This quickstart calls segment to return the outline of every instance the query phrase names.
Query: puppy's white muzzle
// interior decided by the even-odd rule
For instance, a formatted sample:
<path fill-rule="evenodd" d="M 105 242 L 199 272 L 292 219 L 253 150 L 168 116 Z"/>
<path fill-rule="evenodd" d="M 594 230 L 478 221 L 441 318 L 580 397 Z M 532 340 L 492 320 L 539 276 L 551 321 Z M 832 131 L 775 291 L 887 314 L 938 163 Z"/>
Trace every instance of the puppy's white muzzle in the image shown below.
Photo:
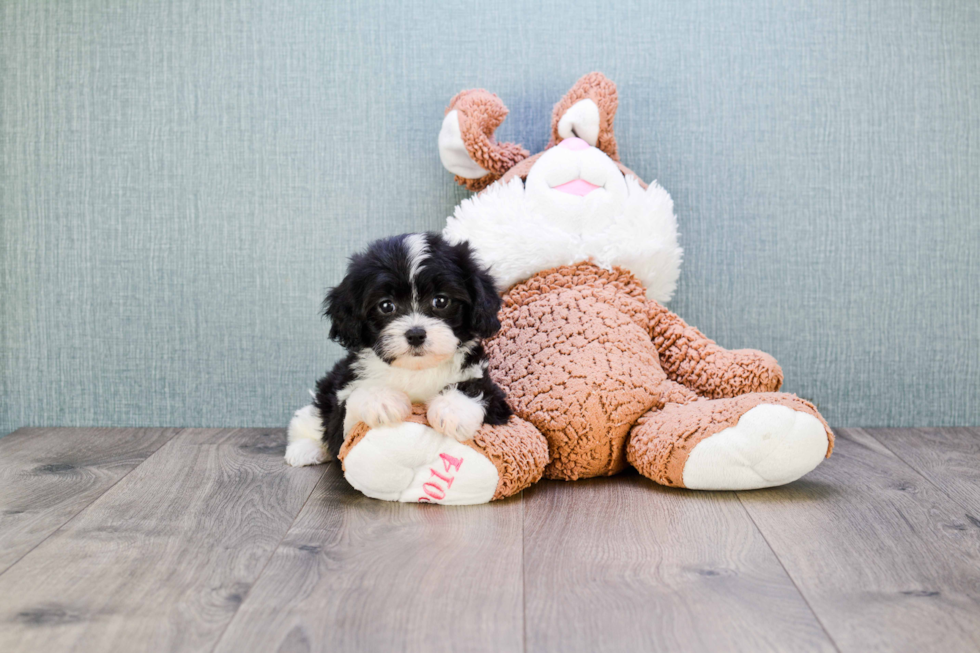
<path fill-rule="evenodd" d="M 439 319 L 417 313 L 396 318 L 382 331 L 380 348 L 385 359 L 390 360 L 392 366 L 406 369 L 421 370 L 436 366 L 453 356 L 460 344 L 451 328 Z"/>

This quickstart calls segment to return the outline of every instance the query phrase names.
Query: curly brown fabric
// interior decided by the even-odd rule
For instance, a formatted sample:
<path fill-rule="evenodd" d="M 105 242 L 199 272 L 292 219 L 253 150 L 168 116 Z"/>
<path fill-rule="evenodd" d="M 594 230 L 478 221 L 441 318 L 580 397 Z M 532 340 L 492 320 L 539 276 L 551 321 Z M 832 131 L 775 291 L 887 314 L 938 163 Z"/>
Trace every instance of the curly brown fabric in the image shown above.
<path fill-rule="evenodd" d="M 506 424 L 496 426 L 484 425 L 478 430 L 473 439 L 462 443 L 482 454 L 494 464 L 498 473 L 498 484 L 492 500 L 502 499 L 516 494 L 539 480 L 548 461 L 549 454 L 547 441 L 533 426 L 513 415 Z M 338 455 L 341 465 L 348 454 L 371 429 L 361 421 L 353 427 L 346 437 Z M 406 421 L 427 425 L 426 406 L 415 403 Z"/>
<path fill-rule="evenodd" d="M 727 350 L 720 347 L 697 329 L 686 324 L 681 318 L 653 300 L 649 300 L 648 313 L 650 324 L 649 332 L 660 355 L 660 362 L 668 377 L 690 388 L 702 396 L 713 398 L 732 397 L 751 392 L 773 392 L 781 387 L 783 377 L 781 368 L 771 355 L 755 350 Z"/>
<path fill-rule="evenodd" d="M 632 431 L 627 451 L 628 462 L 644 475 L 660 484 L 675 487 L 683 487 L 683 471 L 691 451 L 704 439 L 736 424 L 747 411 L 761 404 L 780 405 L 814 416 L 822 423 L 826 431 L 829 443 L 826 456 L 830 456 L 834 442 L 834 434 L 812 404 L 791 394 L 781 393 L 754 393 L 726 399 L 702 400 L 685 405 L 673 404 L 649 412 L 640 418 Z"/>
<path fill-rule="evenodd" d="M 541 153 L 531 157 L 529 151 L 517 143 L 497 143 L 493 134 L 508 114 L 508 110 L 498 96 L 483 89 L 469 89 L 459 93 L 451 99 L 445 114 L 457 109 L 461 138 L 471 159 L 489 173 L 482 177 L 470 179 L 455 175 L 457 183 L 474 192 L 482 191 L 500 179 L 507 181 L 516 177 L 525 179 L 531 167 Z M 625 174 L 640 178 L 619 162 L 617 145 L 614 133 L 614 118 L 619 103 L 615 84 L 601 73 L 593 72 L 582 77 L 554 107 L 550 139 L 546 149 L 555 146 L 562 140 L 557 131 L 561 117 L 576 103 L 590 98 L 599 108 L 599 130 L 596 146 L 613 159 Z M 641 185 L 646 189 L 646 184 L 640 180 Z"/>
<path fill-rule="evenodd" d="M 473 192 L 484 189 L 502 176 L 515 165 L 529 156 L 529 152 L 520 145 L 513 143 L 499 143 L 494 140 L 493 135 L 508 113 L 508 109 L 496 95 L 482 89 L 462 91 L 451 100 L 446 114 L 455 109 L 458 113 L 461 137 L 471 159 L 490 173 L 478 179 L 467 179 L 456 175 L 456 181 Z"/>
<path fill-rule="evenodd" d="M 553 110 L 550 147 L 559 143 L 562 139 L 558 132 L 558 124 L 563 115 L 576 103 L 582 100 L 591 99 L 599 107 L 600 128 L 597 140 L 595 145 L 615 161 L 619 160 L 618 149 L 614 134 L 613 125 L 618 103 L 618 96 L 615 84 L 601 73 L 593 72 L 582 77 L 555 106 Z"/>
<path fill-rule="evenodd" d="M 632 275 L 621 269 L 604 270 L 588 263 L 545 271 L 510 289 L 504 296 L 500 332 L 486 343 L 492 379 L 507 390 L 508 400 L 516 414 L 537 427 L 550 443 L 551 461 L 544 473 L 548 478 L 574 479 L 613 474 L 627 467 L 625 445 L 629 430 L 641 415 L 660 402 L 666 377 L 659 364 L 659 356 L 647 333 L 648 321 L 644 289 Z"/>
<path fill-rule="evenodd" d="M 726 351 L 645 295 L 644 287 L 627 271 L 617 268 L 607 271 L 589 262 L 544 271 L 508 290 L 503 297 L 500 332 L 485 343 L 492 378 L 506 390 L 514 413 L 536 426 L 548 440 L 552 457 L 544 476 L 569 480 L 616 473 L 631 464 L 659 482 L 676 485 L 690 449 L 702 439 L 720 430 L 759 402 L 787 405 L 822 419 L 811 405 L 791 395 L 758 393 L 778 388 L 782 375 L 772 356 L 752 350 Z M 708 398 L 737 396 L 738 400 L 710 402 Z M 676 431 L 677 445 L 671 445 L 671 433 Z M 653 447 L 649 456 L 643 453 L 645 446 Z"/>
<path fill-rule="evenodd" d="M 509 497 L 525 489 L 540 479 L 549 459 L 548 443 L 539 431 L 527 422 L 513 415 L 507 424 L 496 426 L 483 425 L 471 441 L 462 442 L 484 455 L 494 464 L 498 471 L 499 481 L 493 500 Z"/>
<path fill-rule="evenodd" d="M 630 464 L 660 484 L 683 486 L 683 469 L 693 448 L 706 438 L 736 423 L 743 414 L 760 403 L 782 405 L 817 417 L 828 434 L 828 457 L 833 446 L 833 434 L 812 405 L 792 395 L 775 393 L 782 385 L 783 373 L 773 356 L 754 350 L 725 350 L 657 302 L 647 299 L 644 287 L 628 271 L 617 268 L 605 270 L 588 262 L 542 271 L 504 293 L 500 332 L 484 344 L 490 359 L 489 375 L 505 390 L 515 414 L 537 428 L 547 440 L 551 456 L 543 475 L 568 480 L 616 473 Z M 507 112 L 497 97 L 483 90 L 465 92 L 453 99 L 449 109 L 458 108 L 464 143 L 473 160 L 491 172 L 480 180 L 456 179 L 472 190 L 483 190 L 498 178 L 502 183 L 526 178 L 543 153 L 531 157 L 518 145 L 493 143 L 492 134 Z M 583 76 L 554 107 L 548 149 L 562 142 L 557 129 L 561 119 L 576 103 L 589 98 L 599 108 L 599 130 L 596 146 L 615 162 L 624 175 L 635 177 L 645 189 L 647 184 L 619 162 L 613 124 L 619 100 L 615 84 L 598 72 Z"/>
<path fill-rule="evenodd" d="M 488 458 L 497 467 L 499 479 L 494 499 L 511 496 L 545 476 L 565 480 L 615 474 L 630 465 L 659 484 L 683 488 L 683 472 L 690 453 L 704 439 L 734 425 L 749 410 L 761 404 L 785 406 L 818 418 L 827 433 L 829 457 L 835 436 L 813 405 L 793 395 L 766 391 L 778 388 L 782 373 L 772 357 L 754 350 L 726 351 L 659 304 L 646 298 L 643 286 L 629 272 L 618 268 L 606 270 L 588 262 L 544 271 L 506 291 L 500 313 L 501 332 L 484 343 L 490 361 L 489 374 L 506 391 L 515 415 L 505 426 L 483 426 L 472 440 L 464 443 Z M 341 461 L 370 429 L 362 423 L 353 427 L 340 451 Z M 424 406 L 414 405 L 409 421 L 427 424 Z"/>
<path fill-rule="evenodd" d="M 525 181 L 531 168 L 543 154 L 545 152 L 540 152 L 522 161 L 506 172 L 501 179 L 501 183 L 508 183 L 512 178 L 518 177 Z"/>

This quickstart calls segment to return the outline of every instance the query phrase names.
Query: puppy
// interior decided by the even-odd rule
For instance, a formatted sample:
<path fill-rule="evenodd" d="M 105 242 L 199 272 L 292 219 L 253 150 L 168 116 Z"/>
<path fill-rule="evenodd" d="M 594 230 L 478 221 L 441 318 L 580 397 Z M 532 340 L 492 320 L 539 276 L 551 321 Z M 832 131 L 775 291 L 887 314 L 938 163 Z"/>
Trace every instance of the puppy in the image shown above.
<path fill-rule="evenodd" d="M 489 272 L 477 263 L 467 242 L 451 245 L 434 233 L 400 235 L 373 243 L 365 252 L 352 257 L 344 280 L 329 292 L 324 302 L 324 314 L 331 319 L 330 337 L 347 349 L 347 355 L 319 382 L 311 405 L 297 412 L 290 425 L 286 461 L 293 466 L 315 464 L 337 455 L 347 432 L 360 421 L 375 428 L 400 423 L 410 414 L 412 403 L 425 403 L 430 427 L 459 441 L 469 440 L 482 424 L 505 424 L 512 413 L 500 388 L 488 377 L 486 356 L 480 341 L 498 332 L 500 300 Z"/>

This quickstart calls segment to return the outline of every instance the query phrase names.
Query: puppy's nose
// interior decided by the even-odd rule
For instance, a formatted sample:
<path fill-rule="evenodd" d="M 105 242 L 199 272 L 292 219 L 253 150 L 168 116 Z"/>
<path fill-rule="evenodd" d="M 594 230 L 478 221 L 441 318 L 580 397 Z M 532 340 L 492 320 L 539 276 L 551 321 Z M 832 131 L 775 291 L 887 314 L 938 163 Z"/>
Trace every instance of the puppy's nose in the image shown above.
<path fill-rule="evenodd" d="M 426 330 L 420 327 L 412 327 L 405 332 L 405 337 L 410 346 L 416 347 L 421 345 L 425 342 L 426 336 Z"/>

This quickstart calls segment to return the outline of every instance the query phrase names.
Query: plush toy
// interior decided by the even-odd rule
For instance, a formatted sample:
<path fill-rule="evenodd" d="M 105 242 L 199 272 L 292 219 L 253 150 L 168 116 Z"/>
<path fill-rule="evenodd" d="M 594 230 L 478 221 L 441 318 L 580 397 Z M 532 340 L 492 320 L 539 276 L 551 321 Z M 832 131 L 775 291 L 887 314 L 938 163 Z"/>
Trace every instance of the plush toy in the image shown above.
<path fill-rule="evenodd" d="M 483 427 L 471 443 L 449 443 L 427 426 L 420 410 L 401 426 L 373 430 L 359 424 L 347 437 L 341 456 L 348 480 L 365 494 L 379 498 L 444 503 L 472 503 L 509 496 L 544 476 L 568 480 L 615 474 L 630 465 L 658 484 L 695 489 L 740 490 L 775 486 L 794 481 L 813 469 L 833 448 L 833 434 L 813 405 L 793 395 L 778 392 L 783 371 L 771 356 L 755 350 L 726 351 L 663 306 L 675 289 L 681 258 L 672 199 L 656 182 L 647 185 L 619 162 L 613 124 L 617 103 L 616 85 L 597 72 L 582 77 L 554 108 L 549 146 L 534 157 L 517 144 L 496 142 L 493 134 L 508 112 L 497 96 L 482 90 L 463 91 L 450 101 L 438 140 L 441 161 L 460 183 L 480 193 L 460 203 L 443 232 L 450 241 L 468 240 L 503 292 L 500 332 L 486 343 L 491 378 L 504 389 L 516 416 L 506 426 Z"/>

